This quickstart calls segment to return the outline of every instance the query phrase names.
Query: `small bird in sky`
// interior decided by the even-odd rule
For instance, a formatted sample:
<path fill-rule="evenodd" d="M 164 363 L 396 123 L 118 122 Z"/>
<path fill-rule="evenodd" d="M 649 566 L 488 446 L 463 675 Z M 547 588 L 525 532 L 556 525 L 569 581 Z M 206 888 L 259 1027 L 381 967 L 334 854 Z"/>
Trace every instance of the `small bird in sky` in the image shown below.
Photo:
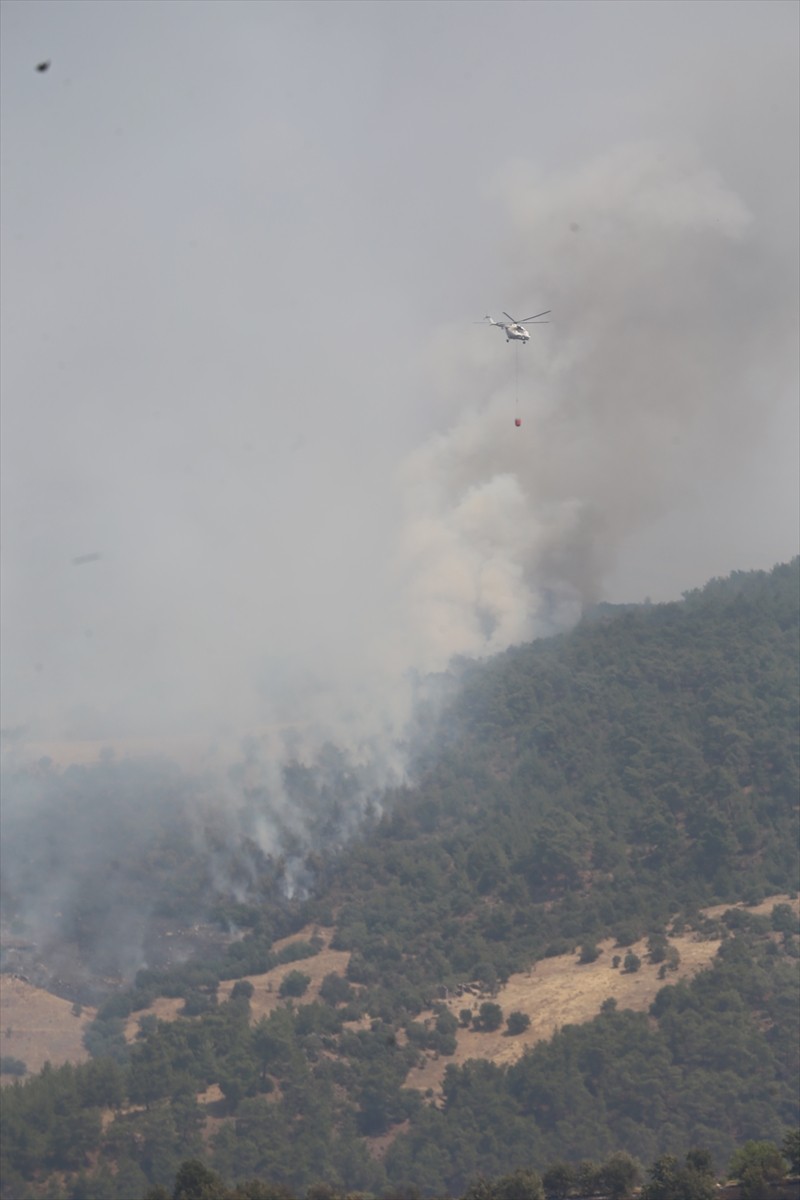
<path fill-rule="evenodd" d="M 44 60 L 36 65 L 36 71 L 40 73 L 44 73 L 50 68 L 51 64 L 51 60 Z"/>

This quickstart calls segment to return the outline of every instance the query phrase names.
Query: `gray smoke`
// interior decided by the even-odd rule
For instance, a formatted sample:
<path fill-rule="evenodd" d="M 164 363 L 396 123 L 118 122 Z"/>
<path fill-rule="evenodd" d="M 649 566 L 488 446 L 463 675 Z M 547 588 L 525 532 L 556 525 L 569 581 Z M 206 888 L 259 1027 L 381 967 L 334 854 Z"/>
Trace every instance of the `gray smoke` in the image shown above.
<path fill-rule="evenodd" d="M 217 841 L 232 848 L 246 837 L 264 858 L 282 856 L 288 893 L 311 883 L 303 865 L 307 852 L 342 845 L 367 810 L 379 811 L 383 789 L 406 781 L 415 707 L 424 703 L 428 730 L 453 684 L 447 668 L 455 656 L 481 657 L 575 623 L 583 606 L 598 599 L 625 541 L 686 501 L 728 485 L 744 472 L 772 400 L 791 387 L 797 298 L 792 289 L 792 265 L 773 260 L 743 199 L 687 147 L 636 144 L 619 148 L 574 172 L 544 176 L 516 167 L 497 188 L 507 211 L 511 310 L 551 305 L 552 324 L 535 328 L 530 346 L 509 345 L 493 328 L 444 329 L 433 343 L 437 369 L 447 381 L 454 418 L 401 461 L 388 481 L 395 518 L 373 562 L 372 605 L 364 607 L 354 579 L 353 619 L 342 626 L 342 642 L 315 639 L 311 667 L 276 655 L 257 680 L 247 654 L 231 660 L 206 635 L 179 642 L 194 649 L 198 667 L 232 703 L 227 729 L 218 730 L 212 800 L 193 797 L 198 829 L 216 807 Z M 103 878 L 117 842 L 150 837 L 165 781 L 154 780 L 131 825 L 131 786 L 124 771 L 112 818 L 104 811 L 102 837 L 90 837 L 91 861 L 86 860 L 84 825 L 74 825 L 57 870 L 36 870 L 28 880 L 13 871 L 16 893 L 31 895 L 36 923 L 77 903 L 70 889 L 86 887 L 78 863 Z M 53 827 L 54 777 L 48 777 L 47 801 L 14 797 L 12 840 L 28 844 L 34 830 Z M 257 878 L 258 864 L 207 854 L 214 890 L 243 898 Z M 141 959 L 142 922 L 121 904 L 110 906 L 108 942 L 130 943 L 130 961 Z M 84 786 L 87 821 L 109 764 L 63 783 Z M 243 745 L 239 704 L 250 689 L 249 713 L 261 711 L 261 726 Z M 223 769 L 233 756 L 240 762 L 232 778 Z M 517 400 L 524 424 L 514 428 Z M 30 829 L 17 826 L 24 811 Z"/>
<path fill-rule="evenodd" d="M 453 654 L 482 655 L 575 621 L 582 605 L 599 600 L 625 541 L 666 514 L 744 476 L 767 416 L 794 387 L 797 309 L 796 262 L 774 256 L 743 199 L 689 147 L 652 144 L 625 145 L 570 173 L 545 176 L 521 167 L 509 173 L 499 189 L 511 217 L 508 250 L 512 312 L 551 305 L 553 324 L 534 328 L 530 345 L 507 344 L 494 330 L 452 331 L 440 350 L 451 357 L 451 384 L 459 409 L 450 428 L 434 436 L 403 464 L 400 477 L 408 516 L 400 537 L 401 625 L 409 638 L 400 655 L 427 670 L 441 668 Z M 518 389 L 523 426 L 513 428 Z"/>
<path fill-rule="evenodd" d="M 212 813 L 222 851 L 207 854 L 214 887 L 238 888 L 227 850 L 250 838 L 254 857 L 237 859 L 245 883 L 291 843 L 300 888 L 304 848 L 339 844 L 392 785 L 408 778 L 409 745 L 450 693 L 452 656 L 481 656 L 569 625 L 596 599 L 666 599 L 729 570 L 768 566 L 797 552 L 798 82 L 796 6 L 480 4 L 408 6 L 203 4 L 188 27 L 178 6 L 100 6 L 3 5 L 3 238 L 2 709 L 16 761 L 95 759 L 101 746 L 160 748 L 209 773 L 209 795 L 178 806 L 202 843 Z M 19 790 L 12 835 L 35 847 L 56 819 L 59 786 L 102 801 L 99 775 L 50 778 L 44 791 Z M 79 836 L 59 878 L 47 883 L 44 859 L 16 878 L 37 914 L 58 911 L 83 872 Z M 549 307 L 553 317 L 520 349 L 477 322 L 488 309 L 522 315 Z M 104 859 L 132 836 L 126 819 L 101 824 Z M 164 780 L 151 778 L 145 807 L 157 830 Z M 30 70 L 45 46 L 54 66 L 43 76 Z"/>

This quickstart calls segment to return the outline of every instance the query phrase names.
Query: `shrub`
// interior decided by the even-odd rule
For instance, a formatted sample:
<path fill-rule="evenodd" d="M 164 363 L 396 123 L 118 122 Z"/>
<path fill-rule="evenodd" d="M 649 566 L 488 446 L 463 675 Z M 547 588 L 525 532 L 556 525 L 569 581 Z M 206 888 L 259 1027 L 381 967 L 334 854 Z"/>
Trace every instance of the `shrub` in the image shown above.
<path fill-rule="evenodd" d="M 279 995 L 282 997 L 299 997 L 305 994 L 311 981 L 311 977 L 297 970 L 293 970 L 287 974 L 281 983 L 279 989 Z"/>
<path fill-rule="evenodd" d="M 565 938 L 557 939 L 550 942 L 545 949 L 543 957 L 547 958 L 560 956 L 572 953 L 574 949 L 574 943 Z"/>
<path fill-rule="evenodd" d="M 193 990 L 188 992 L 180 1012 L 184 1016 L 199 1016 L 211 1011 L 217 1006 L 217 997 L 216 992 Z"/>
<path fill-rule="evenodd" d="M 231 992 L 231 998 L 234 999 L 244 998 L 248 1000 L 253 996 L 255 989 L 253 984 L 248 980 L 243 979 L 236 982 Z"/>
<path fill-rule="evenodd" d="M 335 1005 L 348 1002 L 352 998 L 353 990 L 349 982 L 341 976 L 335 973 L 329 973 L 323 978 L 319 992 L 320 998 L 330 1005 Z"/>
<path fill-rule="evenodd" d="M 771 926 L 774 931 L 778 932 L 796 934 L 798 931 L 798 919 L 795 915 L 790 905 L 786 903 L 781 903 L 773 907 L 771 915 Z"/>
<path fill-rule="evenodd" d="M 322 944 L 318 938 L 315 944 L 302 940 L 290 943 L 282 948 L 277 955 L 277 960 L 279 964 L 284 964 L 305 959 L 314 956 L 319 953 Z"/>
<path fill-rule="evenodd" d="M 479 1011 L 478 1020 L 477 1024 L 480 1029 L 487 1032 L 497 1030 L 501 1026 L 503 1019 L 503 1014 L 500 1005 L 490 1001 L 486 1001 L 481 1004 Z"/>
<path fill-rule="evenodd" d="M 647 943 L 649 958 L 651 963 L 656 964 L 664 962 L 667 956 L 669 944 L 665 935 L 661 932 L 650 933 Z"/>
<path fill-rule="evenodd" d="M 530 1017 L 526 1014 L 520 1011 L 513 1011 L 508 1017 L 506 1022 L 509 1035 L 518 1035 L 525 1031 L 530 1025 Z"/>

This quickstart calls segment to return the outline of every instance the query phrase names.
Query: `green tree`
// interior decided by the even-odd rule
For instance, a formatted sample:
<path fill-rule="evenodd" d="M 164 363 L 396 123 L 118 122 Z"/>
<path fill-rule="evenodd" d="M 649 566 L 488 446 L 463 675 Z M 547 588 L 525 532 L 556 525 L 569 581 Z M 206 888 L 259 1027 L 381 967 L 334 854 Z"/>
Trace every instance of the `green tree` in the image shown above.
<path fill-rule="evenodd" d="M 791 1173 L 795 1175 L 800 1174 L 800 1128 L 787 1131 L 782 1141 L 781 1146 L 782 1153 L 789 1163 Z"/>
<path fill-rule="evenodd" d="M 693 1170 L 702 1175 L 705 1175 L 713 1179 L 715 1175 L 713 1159 L 711 1153 L 707 1149 L 699 1147 L 694 1147 L 687 1152 L 686 1159 L 686 1165 Z"/>
<path fill-rule="evenodd" d="M 771 921 L 772 929 L 778 932 L 796 934 L 800 931 L 798 919 L 790 904 L 784 903 L 773 906 L 771 917 Z"/>
<path fill-rule="evenodd" d="M 480 982 L 483 987 L 492 995 L 496 994 L 499 983 L 497 971 L 495 964 L 488 961 L 483 961 L 478 963 L 474 966 L 472 974 L 474 979 Z"/>
<path fill-rule="evenodd" d="M 494 1192 L 494 1186 L 489 1180 L 482 1176 L 479 1176 L 471 1182 L 461 1198 L 461 1200 L 496 1200 Z"/>
<path fill-rule="evenodd" d="M 731 1160 L 729 1170 L 731 1177 L 740 1181 L 743 1200 L 760 1200 L 767 1184 L 784 1178 L 786 1171 L 786 1166 L 780 1150 L 773 1142 L 750 1140 L 737 1150 Z"/>
<path fill-rule="evenodd" d="M 210 1170 L 200 1161 L 196 1159 L 192 1159 L 181 1164 L 176 1177 L 172 1200 L 226 1200 L 226 1189 L 220 1177 L 214 1172 Z"/>
<path fill-rule="evenodd" d="M 518 1035 L 524 1032 L 530 1025 L 530 1017 L 526 1014 L 520 1011 L 515 1011 L 510 1013 L 506 1021 L 508 1034 L 512 1036 Z"/>
<path fill-rule="evenodd" d="M 231 999 L 243 999 L 250 1000 L 254 994 L 255 988 L 251 981 L 243 979 L 237 981 L 232 988 L 231 995 Z"/>
<path fill-rule="evenodd" d="M 624 1197 L 629 1196 L 641 1177 L 641 1173 L 639 1165 L 633 1157 L 621 1151 L 612 1155 L 601 1167 L 598 1173 L 598 1180 L 601 1187 L 612 1200 L 623 1200 Z"/>
<path fill-rule="evenodd" d="M 252 1030 L 251 1043 L 254 1056 L 260 1067 L 260 1077 L 263 1085 L 269 1070 L 277 1070 L 291 1060 L 293 1052 L 293 1037 L 294 1029 L 292 1013 L 285 1009 L 279 1009 L 272 1012 L 269 1017 L 262 1017 Z"/>
<path fill-rule="evenodd" d="M 329 973 L 323 979 L 319 991 L 320 998 L 330 1005 L 335 1005 L 349 1002 L 353 994 L 353 989 L 350 983 L 341 975 L 334 973 Z"/>
<path fill-rule="evenodd" d="M 575 1175 L 575 1184 L 580 1194 L 590 1194 L 596 1191 L 599 1185 L 599 1175 L 600 1169 L 597 1164 L 589 1160 L 582 1160 L 577 1167 Z"/>
<path fill-rule="evenodd" d="M 311 982 L 311 977 L 304 973 L 298 970 L 293 970 L 286 975 L 282 981 L 279 988 L 279 995 L 282 997 L 299 997 L 305 994 Z"/>
<path fill-rule="evenodd" d="M 488 1032 L 498 1030 L 502 1024 L 503 1018 L 502 1008 L 496 1003 L 489 1001 L 485 1001 L 480 1006 L 478 1017 L 478 1025 L 481 1030 Z"/>
<path fill-rule="evenodd" d="M 492 1200 L 545 1200 L 545 1193 L 539 1175 L 532 1170 L 523 1168 L 515 1171 L 511 1174 L 503 1176 L 494 1183 L 492 1189 Z"/>
<path fill-rule="evenodd" d="M 570 1165 L 564 1162 L 558 1162 L 551 1165 L 543 1175 L 542 1180 L 546 1196 L 550 1200 L 566 1200 L 576 1181 L 576 1173 Z"/>
<path fill-rule="evenodd" d="M 669 943 L 665 934 L 659 931 L 651 933 L 648 937 L 647 942 L 648 956 L 652 964 L 658 964 L 665 961 L 669 947 Z"/>
<path fill-rule="evenodd" d="M 649 1180 L 641 1190 L 641 1200 L 714 1200 L 717 1190 L 713 1177 L 702 1171 L 696 1169 L 688 1164 L 682 1167 L 674 1156 L 665 1155 L 655 1161 L 649 1169 Z"/>

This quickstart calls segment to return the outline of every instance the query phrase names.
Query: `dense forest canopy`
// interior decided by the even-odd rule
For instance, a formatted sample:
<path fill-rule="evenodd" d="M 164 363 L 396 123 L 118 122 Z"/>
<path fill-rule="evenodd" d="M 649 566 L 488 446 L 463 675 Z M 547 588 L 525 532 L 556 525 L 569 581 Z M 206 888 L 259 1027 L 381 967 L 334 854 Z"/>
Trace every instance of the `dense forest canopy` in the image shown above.
<path fill-rule="evenodd" d="M 479 1174 L 496 1177 L 626 1153 L 646 1164 L 700 1144 L 719 1171 L 741 1145 L 764 1138 L 778 1144 L 797 1120 L 798 925 L 790 904 L 778 904 L 762 916 L 737 906 L 797 891 L 800 559 L 771 571 L 733 574 L 670 604 L 598 608 L 568 634 L 512 649 L 485 663 L 454 663 L 455 696 L 412 747 L 411 783 L 367 803 L 351 763 L 331 746 L 316 764 L 288 766 L 285 782 L 302 816 L 268 855 L 249 835 L 235 846 L 213 812 L 199 835 L 185 816 L 183 780 L 170 785 L 182 802 L 132 847 L 122 875 L 131 896 L 146 887 L 157 897 L 160 917 L 203 915 L 218 932 L 182 964 L 150 962 L 128 988 L 107 994 L 86 1040 L 94 1059 L 16 1082 L 4 1091 L 2 1196 L 129 1200 L 153 1185 L 171 1189 L 181 1163 L 196 1157 L 230 1183 L 256 1177 L 299 1195 L 316 1181 L 375 1194 L 461 1195 Z M 645 936 L 651 962 L 663 961 L 665 985 L 646 1014 L 607 1004 L 590 1023 L 565 1027 L 507 1067 L 480 1060 L 447 1067 L 441 1096 L 427 1096 L 413 1087 L 413 1068 L 426 1057 L 453 1055 L 459 1024 L 436 997 L 470 979 L 484 989 L 480 1022 L 495 1023 L 504 980 L 548 956 L 575 951 L 590 963 L 598 938 L 614 937 L 623 958 Z M 99 888 L 66 912 L 85 964 L 107 957 L 114 927 L 100 919 L 104 879 L 122 910 L 126 907 L 107 868 Z M 669 934 L 689 929 L 722 942 L 713 965 L 690 982 L 669 983 Z M 276 940 L 305 929 L 327 929 L 330 948 L 350 954 L 346 977 L 333 972 L 310 1003 L 305 967 L 323 943 L 312 934 L 282 949 Z M 252 985 L 244 980 L 294 959 L 297 966 L 282 976 L 281 1005 L 267 1016 L 251 1020 Z M 242 764 L 245 834 L 269 810 L 269 793 L 248 785 Z M 167 1022 L 145 1012 L 157 995 L 183 998 L 183 1016 Z M 68 776 L 74 813 L 101 777 L 87 770 Z M 119 802 L 113 764 L 104 763 L 103 787 Z M 122 1034 L 131 1013 L 144 1014 L 132 1044 Z M 203 913 L 195 865 L 213 900 Z M 713 903 L 731 908 L 713 921 L 699 912 Z M 45 769 L 47 788 L 59 795 L 53 768 Z M 240 980 L 220 998 L 220 980 Z"/>

